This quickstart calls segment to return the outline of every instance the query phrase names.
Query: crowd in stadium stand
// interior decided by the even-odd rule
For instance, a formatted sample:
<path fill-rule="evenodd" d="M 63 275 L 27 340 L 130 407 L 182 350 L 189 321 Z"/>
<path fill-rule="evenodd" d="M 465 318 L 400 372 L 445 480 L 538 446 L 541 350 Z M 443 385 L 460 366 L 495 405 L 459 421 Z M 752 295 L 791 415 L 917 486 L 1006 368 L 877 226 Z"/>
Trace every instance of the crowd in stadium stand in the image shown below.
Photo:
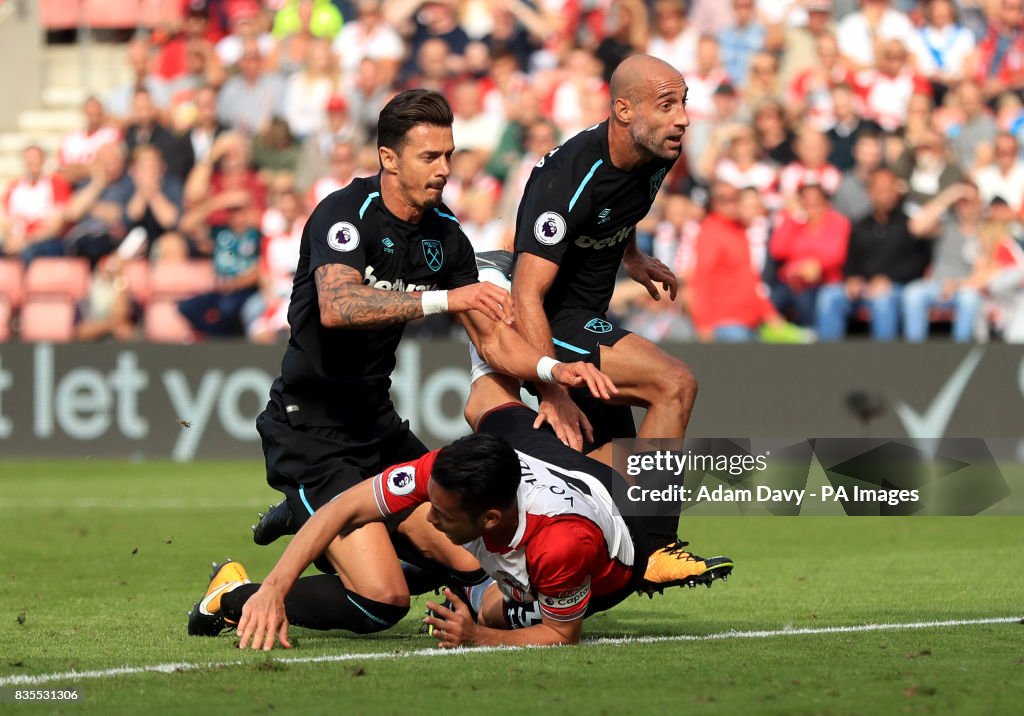
<path fill-rule="evenodd" d="M 673 63 L 689 86 L 686 148 L 648 217 L 637 227 L 639 246 L 674 267 L 684 288 L 680 302 L 653 301 L 643 288 L 624 280 L 610 309 L 629 329 L 654 340 L 839 341 L 852 329 L 875 340 L 921 341 L 938 332 L 957 341 L 1024 341 L 1024 0 L 281 0 L 183 0 L 183 19 L 174 27 L 141 28 L 126 50 L 133 81 L 83 105 L 84 129 L 65 136 L 55 158 L 32 145 L 24 150 L 24 174 L 2 194 L 1 253 L 27 267 L 51 257 L 79 257 L 90 267 L 87 284 L 75 301 L 76 337 L 186 341 L 233 335 L 270 343 L 287 337 L 287 305 L 303 222 L 317 202 L 354 178 L 377 173 L 376 114 L 396 91 L 412 87 L 436 88 L 453 104 L 456 152 L 444 197 L 478 251 L 511 246 L 518 201 L 532 166 L 558 143 L 608 116 L 610 71 L 630 53 L 647 52 Z M 0 318 L 25 327 L 26 312 L 9 311 Z M 447 330 L 433 319 L 421 331 Z"/>

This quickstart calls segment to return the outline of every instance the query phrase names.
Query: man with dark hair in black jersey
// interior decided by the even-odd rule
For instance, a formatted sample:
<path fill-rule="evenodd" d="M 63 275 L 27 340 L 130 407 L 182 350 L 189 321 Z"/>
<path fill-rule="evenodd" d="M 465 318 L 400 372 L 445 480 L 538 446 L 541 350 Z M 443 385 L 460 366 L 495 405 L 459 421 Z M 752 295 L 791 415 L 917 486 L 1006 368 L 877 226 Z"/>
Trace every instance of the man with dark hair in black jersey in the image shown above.
<path fill-rule="evenodd" d="M 529 178 L 517 218 L 512 293 L 517 312 L 517 329 L 530 343 L 550 355 L 592 362 L 611 378 L 620 391 L 611 401 L 593 399 L 575 390 L 570 395 L 590 420 L 583 433 L 595 457 L 611 465 L 611 438 L 683 438 L 697 391 L 697 382 L 687 367 L 647 340 L 612 324 L 606 315 L 620 264 L 632 279 L 644 285 L 655 300 L 661 300 L 658 284 L 673 301 L 677 291 L 676 276 L 665 264 L 640 252 L 636 245 L 636 224 L 648 213 L 663 180 L 681 154 L 683 136 L 690 122 L 686 110 L 687 83 L 670 64 L 644 54 L 625 59 L 612 74 L 610 118 L 576 135 L 541 159 Z M 669 554 L 690 556 L 675 539 L 679 511 L 665 517 L 661 527 Z M 555 403 L 570 401 L 567 391 L 555 388 L 542 397 L 541 412 L 552 409 L 546 402 L 553 394 Z M 633 423 L 632 406 L 647 408 L 638 432 Z"/>
<path fill-rule="evenodd" d="M 393 98 L 380 113 L 377 145 L 382 172 L 329 195 L 317 206 L 304 227 L 289 313 L 290 339 L 266 409 L 257 419 L 266 461 L 268 483 L 286 495 L 286 501 L 263 517 L 254 537 L 263 544 L 300 527 L 319 507 L 389 464 L 418 458 L 428 451 L 396 412 L 389 396 L 390 380 L 405 322 L 442 311 L 457 314 L 480 353 L 498 369 L 521 378 L 569 387 L 588 386 L 597 396 L 610 397 L 615 387 L 591 364 L 557 362 L 524 341 L 512 326 L 512 302 L 507 290 L 478 281 L 472 247 L 441 198 L 454 149 L 451 108 L 440 93 L 412 89 Z M 399 621 L 409 609 L 409 588 L 392 541 L 411 543 L 413 552 L 431 557 L 456 575 L 472 581 L 479 568 L 473 560 L 445 540 L 416 511 L 399 524 L 375 524 L 334 538 L 317 564 L 324 570 L 338 573 L 300 579 L 290 597 L 298 623 L 317 628 L 338 628 L 363 633 L 386 629 Z M 189 634 L 213 635 L 230 626 L 216 610 L 228 585 L 249 581 L 240 564 L 230 561 L 215 566 L 207 592 L 189 615 Z M 574 429 L 567 424 L 580 415 L 569 410 L 559 415 L 546 414 L 557 430 Z"/>

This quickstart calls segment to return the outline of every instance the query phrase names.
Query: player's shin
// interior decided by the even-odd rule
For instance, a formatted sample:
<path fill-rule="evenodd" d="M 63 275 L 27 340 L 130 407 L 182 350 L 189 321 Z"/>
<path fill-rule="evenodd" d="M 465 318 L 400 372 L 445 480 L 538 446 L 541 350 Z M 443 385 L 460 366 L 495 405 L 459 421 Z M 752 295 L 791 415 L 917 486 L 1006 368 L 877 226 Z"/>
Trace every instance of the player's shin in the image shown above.
<path fill-rule="evenodd" d="M 292 625 L 321 630 L 342 629 L 361 634 L 379 632 L 397 624 L 408 612 L 409 607 L 378 602 L 347 590 L 336 575 L 316 575 L 298 579 L 285 599 L 285 609 L 288 620 Z M 246 590 L 240 587 L 222 598 L 221 605 L 225 618 L 234 621 L 239 621 L 246 600 L 255 592 L 259 585 L 246 585 Z"/>

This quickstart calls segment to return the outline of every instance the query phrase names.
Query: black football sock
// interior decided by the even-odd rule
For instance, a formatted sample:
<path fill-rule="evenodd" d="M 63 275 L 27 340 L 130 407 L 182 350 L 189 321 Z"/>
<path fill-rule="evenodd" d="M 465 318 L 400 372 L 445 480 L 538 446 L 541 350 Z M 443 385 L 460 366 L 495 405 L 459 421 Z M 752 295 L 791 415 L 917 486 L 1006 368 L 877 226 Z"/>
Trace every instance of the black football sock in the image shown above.
<path fill-rule="evenodd" d="M 392 627 L 408 613 L 409 608 L 378 602 L 348 591 L 336 575 L 316 575 L 298 579 L 285 599 L 285 609 L 289 622 L 294 625 L 319 630 L 342 629 L 362 634 L 377 632 Z M 222 613 L 226 619 L 236 622 L 240 620 L 244 604 L 258 588 L 257 583 L 238 587 L 221 598 Z"/>

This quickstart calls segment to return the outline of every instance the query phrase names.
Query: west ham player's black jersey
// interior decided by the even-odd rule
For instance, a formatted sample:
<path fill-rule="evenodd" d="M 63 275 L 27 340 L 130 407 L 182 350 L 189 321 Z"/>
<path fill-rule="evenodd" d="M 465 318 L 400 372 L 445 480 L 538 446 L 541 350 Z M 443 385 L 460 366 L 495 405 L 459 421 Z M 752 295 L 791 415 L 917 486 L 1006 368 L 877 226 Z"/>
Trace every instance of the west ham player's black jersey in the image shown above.
<path fill-rule="evenodd" d="M 515 245 L 516 258 L 525 251 L 559 264 L 559 271 L 545 299 L 545 312 L 550 318 L 562 310 L 584 310 L 597 315 L 606 313 L 626 245 L 636 225 L 649 211 L 664 178 L 675 161 L 655 159 L 630 172 L 617 169 L 609 158 L 608 120 L 578 134 L 547 154 L 535 167 L 527 183 L 517 218 Z"/>
<path fill-rule="evenodd" d="M 275 389 L 279 390 L 290 422 L 297 425 L 345 425 L 375 416 L 390 406 L 388 392 L 404 324 L 374 329 L 327 329 L 321 325 L 314 273 L 318 266 L 337 262 L 356 269 L 363 277 L 363 284 L 387 291 L 418 291 L 456 288 L 477 282 L 477 269 L 471 244 L 445 205 L 426 211 L 419 225 L 402 221 L 388 211 L 380 197 L 380 176 L 354 180 L 349 186 L 326 197 L 316 208 L 304 227 L 288 316 L 292 332 L 282 363 L 282 376 Z"/>

